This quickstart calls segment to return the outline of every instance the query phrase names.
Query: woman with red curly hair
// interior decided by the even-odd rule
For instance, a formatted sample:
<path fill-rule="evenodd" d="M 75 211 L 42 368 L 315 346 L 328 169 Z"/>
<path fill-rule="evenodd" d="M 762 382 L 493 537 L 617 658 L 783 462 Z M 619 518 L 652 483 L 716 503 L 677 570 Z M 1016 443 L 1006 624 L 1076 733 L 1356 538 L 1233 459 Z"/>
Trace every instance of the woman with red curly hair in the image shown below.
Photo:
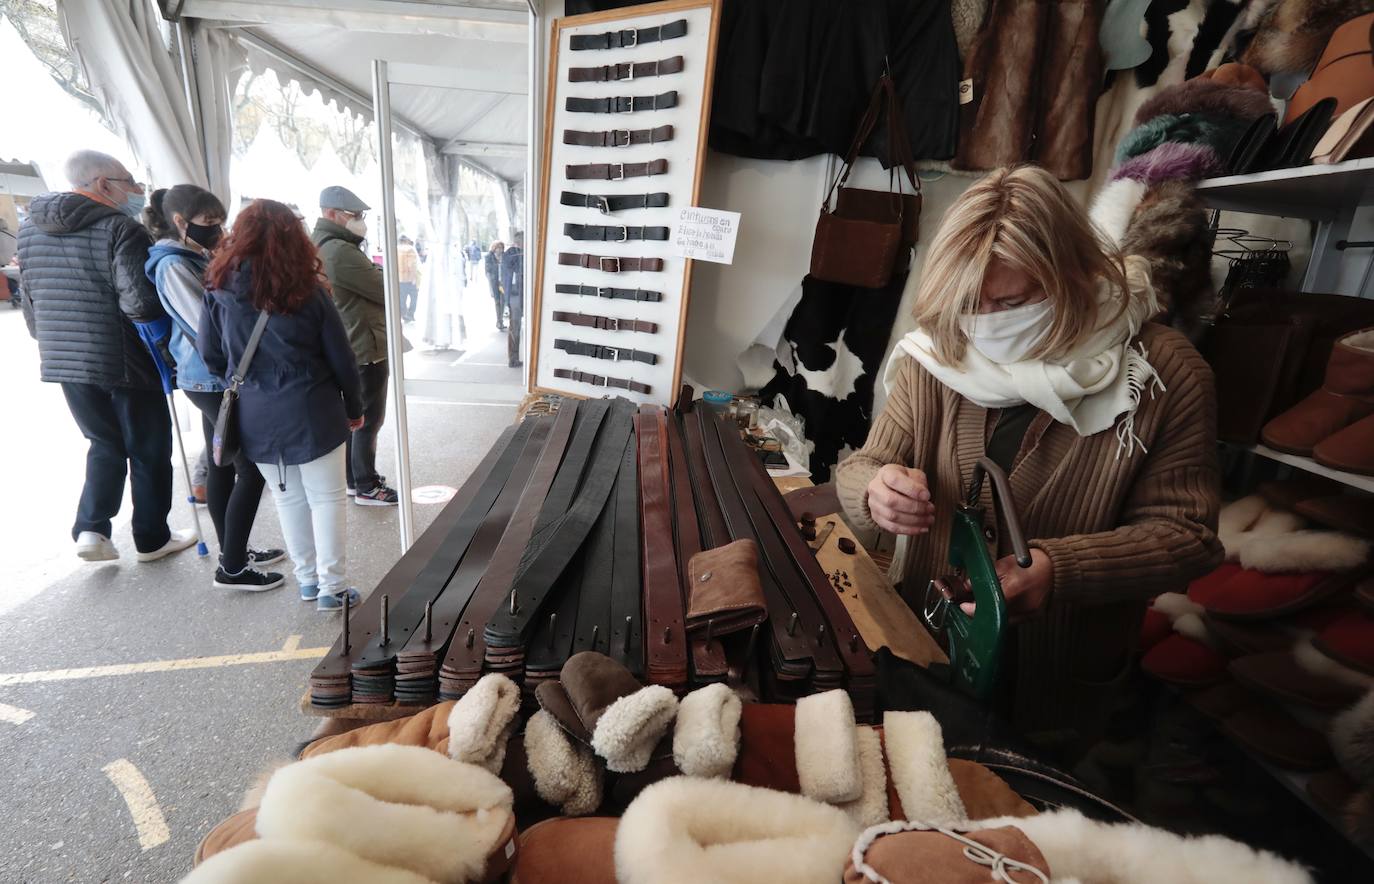
<path fill-rule="evenodd" d="M 345 585 L 346 506 L 344 450 L 348 434 L 363 423 L 359 375 L 343 323 L 329 295 L 316 250 L 299 220 L 285 204 L 259 199 L 241 213 L 205 273 L 211 300 L 202 320 L 197 345 L 208 369 L 226 380 L 236 369 L 261 312 L 269 317 L 240 389 L 238 416 L 243 453 L 256 464 L 271 488 L 303 601 L 315 600 L 319 611 L 341 610 L 346 593 L 356 603 L 359 593 Z"/>

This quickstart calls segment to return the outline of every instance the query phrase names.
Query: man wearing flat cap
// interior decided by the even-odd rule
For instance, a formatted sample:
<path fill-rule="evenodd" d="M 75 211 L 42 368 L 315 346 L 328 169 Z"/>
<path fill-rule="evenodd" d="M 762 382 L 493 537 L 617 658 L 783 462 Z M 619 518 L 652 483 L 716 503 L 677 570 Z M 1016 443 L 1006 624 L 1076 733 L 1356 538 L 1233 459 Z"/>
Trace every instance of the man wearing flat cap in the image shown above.
<path fill-rule="evenodd" d="M 346 455 L 348 492 L 359 505 L 386 506 L 398 504 L 397 492 L 388 487 L 376 467 L 377 436 L 385 415 L 389 370 L 382 270 L 361 251 L 361 244 L 367 234 L 366 214 L 370 207 L 351 191 L 341 185 L 324 188 L 320 195 L 321 215 L 311 233 L 361 371 L 364 425 L 350 435 Z"/>

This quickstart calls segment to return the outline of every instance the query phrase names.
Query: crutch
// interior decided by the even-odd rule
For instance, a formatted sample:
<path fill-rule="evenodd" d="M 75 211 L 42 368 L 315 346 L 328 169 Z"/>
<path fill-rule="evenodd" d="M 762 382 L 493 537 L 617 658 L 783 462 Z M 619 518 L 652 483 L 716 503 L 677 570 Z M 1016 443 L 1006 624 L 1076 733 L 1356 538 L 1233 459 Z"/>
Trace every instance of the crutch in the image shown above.
<path fill-rule="evenodd" d="M 203 557 L 209 556 L 208 547 L 204 540 L 198 509 L 195 503 L 192 482 L 174 402 L 173 372 L 162 355 L 160 344 L 169 338 L 171 330 L 171 319 L 165 317 L 147 322 L 135 322 L 135 326 L 141 339 L 145 344 L 160 377 L 183 466 L 183 472 L 187 487 L 187 498 L 191 507 L 196 531 L 198 556 Z"/>
<path fill-rule="evenodd" d="M 187 501 L 192 511 L 198 543 L 196 548 L 198 556 L 206 558 L 209 554 L 208 546 L 205 541 L 200 519 L 199 508 L 196 503 L 194 493 L 193 484 L 175 405 L 173 393 L 168 391 L 166 396 L 180 456 L 187 490 Z"/>

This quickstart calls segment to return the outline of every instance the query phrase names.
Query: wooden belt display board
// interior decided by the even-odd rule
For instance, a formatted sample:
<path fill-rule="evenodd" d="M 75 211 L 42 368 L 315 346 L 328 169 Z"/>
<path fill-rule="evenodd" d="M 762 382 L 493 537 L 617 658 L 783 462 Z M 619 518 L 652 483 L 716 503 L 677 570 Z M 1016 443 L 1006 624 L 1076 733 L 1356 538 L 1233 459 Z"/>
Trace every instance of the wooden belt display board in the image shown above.
<path fill-rule="evenodd" d="M 620 395 L 639 403 L 672 404 L 679 390 L 692 261 L 675 255 L 670 241 L 634 239 L 576 240 L 565 234 L 565 225 L 673 228 L 680 209 L 696 205 L 706 147 L 721 0 L 668 0 L 657 3 L 558 19 L 553 22 L 543 149 L 543 189 L 539 196 L 539 233 L 529 322 L 532 389 L 581 397 Z M 570 354 L 553 346 L 555 338 L 654 354 L 654 363 Z M 635 71 L 653 70 L 668 59 L 659 75 L 573 82 L 570 70 L 636 65 Z M 667 195 L 642 202 L 652 207 L 599 211 L 596 199 L 564 204 L 563 193 L 589 197 Z M 587 328 L 553 320 L 553 312 L 594 314 L 626 321 L 619 331 L 610 322 Z M 644 99 L 604 105 L 635 108 L 627 112 L 570 111 L 568 99 Z M 568 167 L 608 166 L 606 181 L 569 176 Z M 621 269 L 619 259 L 647 259 L 661 271 Z M 627 137 L 641 130 L 660 131 L 671 126 L 672 136 L 667 141 Z M 663 174 L 629 174 L 659 159 L 667 162 Z M 575 264 L 560 263 L 560 255 L 593 257 Z M 626 292 L 653 292 L 660 297 L 630 298 Z M 604 295 L 569 293 L 575 285 Z M 596 142 L 585 133 L 613 133 Z M 578 101 L 572 107 L 585 108 L 597 102 Z M 576 378 L 603 379 L 600 385 Z M 661 97 L 674 92 L 671 103 Z"/>

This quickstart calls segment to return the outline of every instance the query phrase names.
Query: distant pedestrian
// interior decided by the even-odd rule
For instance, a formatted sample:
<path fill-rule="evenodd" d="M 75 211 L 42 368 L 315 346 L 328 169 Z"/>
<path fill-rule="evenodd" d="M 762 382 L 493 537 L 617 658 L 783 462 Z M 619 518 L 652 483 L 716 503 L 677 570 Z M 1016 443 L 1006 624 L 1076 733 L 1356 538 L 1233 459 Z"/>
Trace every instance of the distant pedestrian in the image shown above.
<path fill-rule="evenodd" d="M 482 262 L 483 252 L 474 237 L 463 250 L 466 259 L 467 269 L 469 274 L 466 278 L 466 282 L 471 282 L 471 272 Z"/>
<path fill-rule="evenodd" d="M 409 237 L 402 235 L 398 242 L 398 271 L 402 312 L 405 321 L 414 321 L 417 304 L 420 260 L 418 252 Z"/>
<path fill-rule="evenodd" d="M 521 352 L 521 338 L 524 307 L 523 297 L 524 285 L 523 234 L 518 231 L 512 235 L 513 245 L 504 252 L 501 261 L 501 286 L 509 313 L 508 348 L 508 366 L 513 367 L 522 367 Z"/>
<path fill-rule="evenodd" d="M 504 321 L 505 307 L 501 284 L 501 273 L 502 257 L 504 253 L 504 244 L 500 241 L 494 241 L 485 256 L 484 261 L 484 269 L 489 285 L 495 306 L 496 316 L 496 330 L 505 332 L 506 328 Z"/>

